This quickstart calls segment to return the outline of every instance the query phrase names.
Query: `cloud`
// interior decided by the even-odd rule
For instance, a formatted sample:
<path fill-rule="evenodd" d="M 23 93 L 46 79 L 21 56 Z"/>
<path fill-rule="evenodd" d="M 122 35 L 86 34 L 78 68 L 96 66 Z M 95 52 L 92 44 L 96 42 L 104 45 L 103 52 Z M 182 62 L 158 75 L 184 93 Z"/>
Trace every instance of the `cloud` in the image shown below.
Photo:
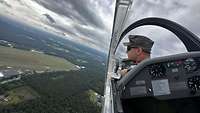
<path fill-rule="evenodd" d="M 58 14 L 66 16 L 72 19 L 74 19 L 81 24 L 88 25 L 93 25 L 91 26 L 96 27 L 104 29 L 105 27 L 105 26 L 101 19 L 96 11 L 93 6 L 94 6 L 92 2 L 83 0 L 67 0 L 69 1 L 61 0 L 35 0 L 38 4 L 42 5 L 46 8 Z"/>
<path fill-rule="evenodd" d="M 0 3 L 5 5 L 10 8 L 13 7 L 5 1 L 1 0 L 3 1 L 0 1 Z"/>
<path fill-rule="evenodd" d="M 99 46 L 102 50 L 103 47 L 103 50 L 108 50 L 109 42 L 110 41 L 106 39 L 109 39 L 111 35 L 112 21 L 113 12 L 111 12 L 113 9 L 112 4 L 113 2 L 109 0 L 103 1 L 105 2 L 99 1 L 101 2 L 92 1 L 88 1 L 86 5 L 85 0 L 83 1 L 76 1 L 72 0 L 70 1 L 66 1 L 62 2 L 63 7 L 58 5 L 60 5 L 60 2 L 52 2 L 42 1 L 37 0 L 38 3 L 42 5 L 46 8 L 58 14 L 63 15 L 75 21 L 72 26 L 76 33 L 79 37 L 85 37 L 84 41 L 87 43 Z M 67 7 L 64 7 L 63 3 L 64 4 L 68 4 Z M 62 9 L 60 8 L 57 7 L 62 7 Z M 68 29 L 70 28 L 66 28 L 64 29 Z"/>
<path fill-rule="evenodd" d="M 6 4 L 9 4 L 11 7 L 6 6 L 5 3 L 0 3 L 0 8 L 2 9 L 1 13 L 14 18 L 19 21 L 24 22 L 31 25 L 42 28 L 49 31 L 49 32 L 53 32 L 60 35 L 65 35 L 65 38 L 69 39 L 94 48 L 103 51 L 108 51 L 109 43 L 111 35 L 114 10 L 114 0 L 103 0 L 99 1 L 93 0 L 8 0 L 10 1 L 4 0 L 0 1 L 6 1 Z"/>
<path fill-rule="evenodd" d="M 105 50 L 108 50 L 109 41 L 107 40 L 106 39 L 106 38 L 110 39 L 108 38 L 110 35 L 111 34 L 107 34 L 107 32 L 100 29 L 95 28 L 97 29 L 88 26 L 84 26 L 76 25 L 74 27 L 79 34 L 81 36 L 85 36 L 87 40 L 91 40 L 91 43 L 98 45 L 101 45 L 101 48 Z"/>
<path fill-rule="evenodd" d="M 45 18 L 46 16 L 47 21 L 50 23 L 56 23 L 56 21 L 48 14 L 43 14 Z"/>

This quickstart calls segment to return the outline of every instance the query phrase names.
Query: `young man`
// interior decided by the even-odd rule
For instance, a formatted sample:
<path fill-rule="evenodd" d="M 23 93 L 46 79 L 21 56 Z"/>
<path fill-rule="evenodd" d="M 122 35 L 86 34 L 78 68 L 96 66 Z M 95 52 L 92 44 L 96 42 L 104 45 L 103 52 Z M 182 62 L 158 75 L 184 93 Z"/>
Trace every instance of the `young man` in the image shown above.
<path fill-rule="evenodd" d="M 144 36 L 140 35 L 129 35 L 129 42 L 124 43 L 124 46 L 127 46 L 127 52 L 128 60 L 129 60 L 135 64 L 137 64 L 144 60 L 148 58 L 150 58 L 152 46 L 153 46 L 154 42 L 150 39 Z M 125 75 L 130 69 L 122 69 L 120 73 L 121 75 Z"/>

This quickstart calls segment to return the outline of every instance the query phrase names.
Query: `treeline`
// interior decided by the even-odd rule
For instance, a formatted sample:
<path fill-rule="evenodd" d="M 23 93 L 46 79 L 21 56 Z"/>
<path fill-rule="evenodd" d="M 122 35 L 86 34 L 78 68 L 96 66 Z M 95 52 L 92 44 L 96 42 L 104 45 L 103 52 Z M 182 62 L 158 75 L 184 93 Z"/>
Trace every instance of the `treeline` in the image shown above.
<path fill-rule="evenodd" d="M 60 95 L 53 97 L 55 96 L 51 96 L 43 97 L 33 100 L 24 102 L 17 105 L 1 106 L 0 107 L 0 112 L 3 113 L 100 113 L 101 109 L 101 108 L 94 104 L 91 104 L 91 103 L 88 98 L 89 98 L 87 94 L 86 96 L 86 92 L 81 94 L 66 97 L 58 96 Z"/>

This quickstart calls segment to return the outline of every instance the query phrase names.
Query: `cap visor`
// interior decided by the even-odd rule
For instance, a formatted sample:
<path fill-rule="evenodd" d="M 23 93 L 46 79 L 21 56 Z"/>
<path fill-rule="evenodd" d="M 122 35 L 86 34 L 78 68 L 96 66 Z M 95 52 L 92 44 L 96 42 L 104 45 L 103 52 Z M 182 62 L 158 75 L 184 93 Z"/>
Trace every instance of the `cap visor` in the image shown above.
<path fill-rule="evenodd" d="M 131 44 L 128 42 L 123 43 L 124 46 L 129 46 Z"/>

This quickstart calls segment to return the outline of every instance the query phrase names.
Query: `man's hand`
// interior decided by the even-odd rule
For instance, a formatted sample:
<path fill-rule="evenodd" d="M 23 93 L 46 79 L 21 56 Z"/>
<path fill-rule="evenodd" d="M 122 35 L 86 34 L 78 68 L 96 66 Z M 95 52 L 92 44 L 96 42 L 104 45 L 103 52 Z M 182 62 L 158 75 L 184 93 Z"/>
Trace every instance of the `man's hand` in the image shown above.
<path fill-rule="evenodd" d="M 128 73 L 128 69 L 122 69 L 124 70 L 120 70 L 119 73 L 123 76 L 124 76 Z"/>

